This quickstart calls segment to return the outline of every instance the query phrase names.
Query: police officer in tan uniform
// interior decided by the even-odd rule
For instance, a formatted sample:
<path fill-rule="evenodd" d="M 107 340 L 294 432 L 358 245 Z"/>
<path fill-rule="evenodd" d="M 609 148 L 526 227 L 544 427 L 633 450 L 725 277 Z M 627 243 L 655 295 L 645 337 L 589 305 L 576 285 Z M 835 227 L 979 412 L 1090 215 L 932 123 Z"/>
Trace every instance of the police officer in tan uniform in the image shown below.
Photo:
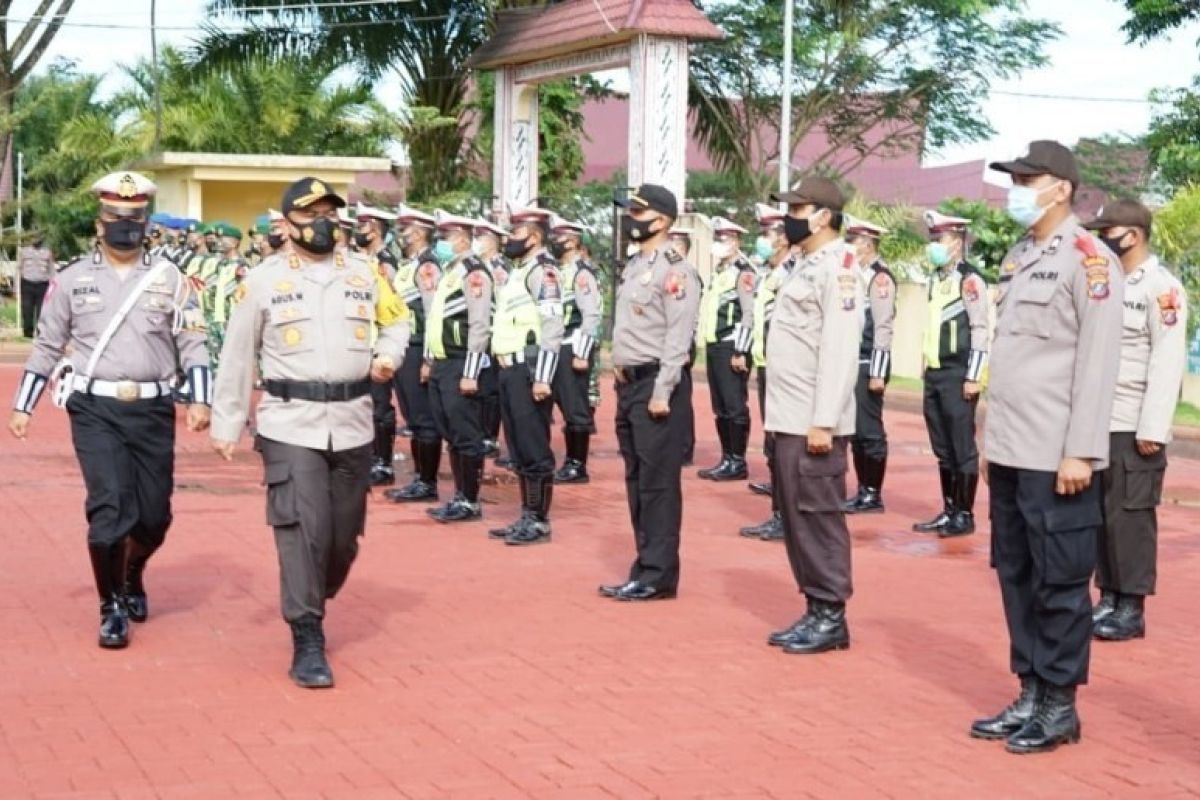
<path fill-rule="evenodd" d="M 680 377 L 680 406 L 684 421 L 685 432 L 683 441 L 684 453 L 683 466 L 693 466 L 696 438 L 693 398 L 694 386 L 692 370 L 696 359 L 697 344 L 694 340 L 689 346 L 687 361 Z M 693 232 L 691 228 L 672 227 L 668 234 L 668 243 L 681 258 L 691 263 L 690 256 Z M 640 251 L 640 246 L 635 242 L 629 245 L 631 257 Z M 703 292 L 703 278 L 700 285 Z"/>
<path fill-rule="evenodd" d="M 33 338 L 37 320 L 40 315 L 47 288 L 55 273 L 55 259 L 49 248 L 45 246 L 42 234 L 38 233 L 30 246 L 21 248 L 18 258 L 18 267 L 20 272 L 21 310 L 23 335 L 27 338 Z"/>
<path fill-rule="evenodd" d="M 129 621 L 145 622 L 149 608 L 142 577 L 148 560 L 162 544 L 172 520 L 171 499 L 174 483 L 175 406 L 171 394 L 180 364 L 191 384 L 194 401 L 187 409 L 187 427 L 195 432 L 208 427 L 211 390 L 203 319 L 190 285 L 168 260 L 153 260 L 143 249 L 148 204 L 156 186 L 138 173 L 122 172 L 106 175 L 91 188 L 100 201 L 95 252 L 64 269 L 50 287 L 36 340 L 19 387 L 9 427 L 16 438 L 25 439 L 32 412 L 54 372 L 59 377 L 56 398 L 66 394 L 73 443 L 87 489 L 88 548 L 101 607 L 100 647 L 123 648 L 129 641 Z M 69 347 L 68 362 L 60 362 Z"/>
<path fill-rule="evenodd" d="M 845 240 L 854 251 L 866 299 L 864 327 L 859 349 L 859 373 L 855 391 L 856 403 L 855 434 L 851 445 L 859 491 L 843 505 L 846 513 L 879 513 L 884 511 L 882 487 L 887 465 L 887 439 L 883 421 L 884 394 L 890 375 L 891 346 L 896 309 L 897 281 L 879 256 L 879 241 L 888 230 L 865 220 L 845 215 Z"/>
<path fill-rule="evenodd" d="M 551 220 L 550 253 L 559 259 L 562 282 L 562 301 L 564 313 L 564 338 L 553 386 L 554 400 L 564 418 L 563 433 L 566 452 L 562 465 L 553 478 L 556 483 L 588 483 L 590 479 L 587 470 L 592 424 L 592 417 L 588 394 L 589 375 L 594 364 L 602 318 L 603 303 L 594 266 L 581 255 L 584 225 L 555 216 Z"/>
<path fill-rule="evenodd" d="M 1125 281 L 1121 355 L 1109 436 L 1110 454 L 1109 467 L 1102 475 L 1105 520 L 1099 538 L 1097 581 L 1102 597 L 1093 612 L 1093 636 L 1113 642 L 1139 638 L 1145 635 L 1144 598 L 1156 591 L 1157 506 L 1161 500 L 1172 422 L 1186 364 L 1187 308 L 1185 291 L 1179 280 L 1150 251 L 1152 220 L 1149 210 L 1137 201 L 1125 200 L 1107 204 L 1087 226 L 1121 259 Z"/>
<path fill-rule="evenodd" d="M 435 292 L 426 306 L 426 364 L 423 374 L 428 385 L 430 403 L 439 434 L 449 444 L 449 457 L 456 491 L 448 504 L 428 511 L 437 522 L 452 523 L 473 520 L 482 516 L 479 494 L 483 470 L 484 450 L 479 378 L 486 362 L 491 330 L 493 287 L 488 267 L 472 253 L 473 220 L 439 211 L 434 215 L 440 244 L 449 248 L 449 258 Z"/>
<path fill-rule="evenodd" d="M 701 288 L 698 272 L 668 241 L 669 228 L 678 215 L 677 198 L 668 188 L 653 184 L 642 184 L 622 203 L 629 211 L 622 221 L 624 238 L 640 247 L 624 267 L 615 307 L 612 356 L 617 384 L 616 433 L 625 468 L 625 483 L 637 553 L 626 582 L 599 587 L 602 595 L 629 602 L 671 598 L 676 595 L 680 574 L 679 549 L 682 514 L 681 472 L 684 452 L 679 443 L 685 438 L 687 421 L 681 404 L 690 401 L 681 382 L 695 336 Z"/>
<path fill-rule="evenodd" d="M 564 335 L 564 315 L 561 274 L 556 261 L 546 248 L 551 212 L 534 206 L 511 213 L 511 229 L 505 245 L 505 253 L 514 263 L 504 287 L 497 292 L 492 327 L 492 354 L 500 368 L 499 380 L 500 406 L 505 437 L 521 485 L 522 509 L 519 519 L 510 525 L 489 531 L 489 535 L 515 547 L 546 542 L 551 538 L 549 514 L 552 503 L 554 478 L 554 455 L 549 443 L 552 388 Z"/>
<path fill-rule="evenodd" d="M 987 460 L 992 530 L 992 562 L 998 574 L 1010 640 L 1011 669 L 1021 680 L 1020 697 L 994 717 L 978 720 L 970 728 L 976 738 L 1007 739 L 1007 750 L 1020 753 L 1041 752 L 1080 738 L 1080 725 L 1075 706 L 1076 686 L 1087 682 L 1092 609 L 1088 592 L 1102 520 L 1100 481 L 1094 473 L 1109 466 L 1109 424 L 1119 363 L 1124 286 L 1116 256 L 1082 227 L 1070 209 L 1080 175 L 1072 152 L 1055 141 L 1034 141 L 1024 157 L 990 166 L 1013 177 L 1007 213 L 1028 231 L 1002 263 L 984 445 Z"/>
<path fill-rule="evenodd" d="M 242 295 L 228 327 L 215 394 L 212 446 L 224 459 L 231 460 L 249 414 L 256 362 L 261 362 L 264 393 L 256 412 L 257 437 L 254 448 L 262 454 L 267 495 L 267 523 L 273 527 L 279 557 L 282 612 L 292 631 L 294 650 L 290 676 L 299 687 L 314 688 L 333 686 L 333 675 L 325 656 L 324 620 L 327 602 L 343 587 L 358 551 L 358 538 L 364 531 L 374 434 L 370 383 L 388 381 L 405 353 L 408 337 L 408 311 L 396 300 L 389 307 L 380 301 L 375 270 L 367 259 L 340 246 L 336 210 L 346 204 L 326 182 L 309 177 L 292 184 L 284 193 L 282 207 L 290 239 L 290 250 L 270 257 L 248 275 L 238 291 Z"/>
<path fill-rule="evenodd" d="M 807 612 L 789 627 L 771 634 L 768 642 L 791 654 L 814 654 L 850 646 L 845 606 L 852 592 L 850 539 L 843 512 L 848 444 L 855 428 L 854 392 L 858 370 L 857 356 L 863 323 L 862 292 L 854 253 L 840 238 L 845 200 L 841 190 L 829 179 L 813 176 L 804 178 L 796 189 L 772 197 L 789 205 L 784 229 L 789 242 L 801 248 L 801 255 L 777 293 L 767 346 L 769 373 L 765 424 L 776 436 L 776 474 L 789 560 L 797 586 L 807 600 Z"/>
<path fill-rule="evenodd" d="M 500 445 L 501 419 L 499 393 L 499 366 L 490 357 L 480 377 L 480 391 L 483 425 L 485 437 L 484 444 L 485 458 L 497 458 L 497 466 L 511 466 L 511 460 L 500 463 Z M 483 219 L 478 219 L 474 229 L 472 247 L 473 253 L 489 267 L 492 276 L 494 291 L 499 291 L 505 284 L 512 265 L 501 252 L 507 233 L 503 228 Z"/>
<path fill-rule="evenodd" d="M 701 302 L 698 341 L 705 347 L 707 382 L 722 454 L 719 464 L 697 472 L 699 478 L 721 482 L 744 479 L 749 475 L 745 458 L 751 426 L 748 398 L 748 382 L 753 329 L 755 273 L 749 259 L 741 252 L 741 238 L 746 230 L 730 220 L 714 216 L 712 223 L 714 240 L 713 253 L 716 260 Z"/>

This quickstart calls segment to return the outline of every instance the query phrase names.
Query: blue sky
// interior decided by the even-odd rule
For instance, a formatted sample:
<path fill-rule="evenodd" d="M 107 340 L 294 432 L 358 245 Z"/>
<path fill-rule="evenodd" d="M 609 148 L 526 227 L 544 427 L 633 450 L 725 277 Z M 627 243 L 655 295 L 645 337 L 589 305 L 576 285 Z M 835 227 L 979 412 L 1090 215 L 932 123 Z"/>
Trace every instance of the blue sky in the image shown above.
<path fill-rule="evenodd" d="M 1145 132 L 1150 118 L 1150 106 L 1143 101 L 1150 90 L 1157 86 L 1183 86 L 1200 70 L 1197 45 L 1200 26 L 1194 24 L 1146 47 L 1127 45 L 1119 28 L 1125 17 L 1122 5 L 1114 0 L 1029 0 L 1030 15 L 1055 20 L 1062 26 L 1065 36 L 1048 48 L 1049 66 L 998 86 L 983 108 L 997 133 L 989 141 L 953 148 L 931 156 L 930 163 L 950 163 L 977 158 L 1007 157 L 1018 154 L 1031 138 L 1056 138 L 1071 144 L 1080 137 L 1119 132 L 1134 134 Z M 149 30 L 106 30 L 70 27 L 62 29 L 47 55 L 77 58 L 84 69 L 101 72 L 111 70 L 118 64 L 150 55 Z M 148 25 L 150 0 L 78 0 L 68 20 L 73 23 Z M 204 0 L 159 0 L 160 42 L 186 46 L 203 16 Z M 1014 96 L 1003 92 L 1131 99 L 1136 102 L 1094 102 Z M 10 15 L 16 20 L 31 12 L 35 0 L 17 0 Z M 379 92 L 386 103 L 398 103 L 398 92 L 393 84 L 384 84 Z"/>

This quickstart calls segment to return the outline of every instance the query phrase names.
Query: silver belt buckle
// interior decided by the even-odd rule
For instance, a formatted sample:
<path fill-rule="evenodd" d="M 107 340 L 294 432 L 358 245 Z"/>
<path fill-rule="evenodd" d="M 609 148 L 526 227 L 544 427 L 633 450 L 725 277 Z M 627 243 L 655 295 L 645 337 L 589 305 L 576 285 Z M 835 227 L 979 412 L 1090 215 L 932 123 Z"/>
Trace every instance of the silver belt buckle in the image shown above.
<path fill-rule="evenodd" d="M 121 401 L 128 402 L 140 399 L 141 394 L 138 383 L 133 381 L 121 381 L 116 384 L 115 391 L 115 398 Z"/>

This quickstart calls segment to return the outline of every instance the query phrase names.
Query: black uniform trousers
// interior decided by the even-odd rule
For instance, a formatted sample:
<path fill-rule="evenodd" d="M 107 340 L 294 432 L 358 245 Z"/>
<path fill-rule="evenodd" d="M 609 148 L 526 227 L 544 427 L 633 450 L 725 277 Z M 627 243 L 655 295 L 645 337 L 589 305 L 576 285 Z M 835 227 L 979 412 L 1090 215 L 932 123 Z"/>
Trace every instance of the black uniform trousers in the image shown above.
<path fill-rule="evenodd" d="M 564 417 L 564 430 L 583 433 L 590 431 L 592 422 L 591 409 L 588 396 L 590 367 L 594 360 L 594 351 L 589 360 L 589 369 L 581 372 L 574 369 L 572 365 L 574 357 L 573 345 L 563 344 L 560 350 L 559 360 L 553 382 L 553 399 Z"/>
<path fill-rule="evenodd" d="M 415 345 L 410 344 L 406 351 L 405 358 L 393 380 L 402 413 L 412 433 L 413 441 L 438 442 L 440 434 L 432 409 L 429 386 L 421 383 L 420 374 L 424 359 L 423 345 Z"/>
<path fill-rule="evenodd" d="M 1101 475 L 1104 511 L 1104 525 L 1100 531 L 1097 566 L 1097 584 L 1099 589 L 1133 595 L 1153 595 L 1156 588 L 1157 533 L 1156 507 L 1160 504 L 1167 461 L 1166 447 L 1148 458 L 1137 451 L 1135 434 L 1131 432 L 1110 433 L 1110 466 Z"/>
<path fill-rule="evenodd" d="M 883 419 L 884 394 L 869 391 L 870 374 L 869 363 L 861 363 L 855 391 L 856 411 L 856 427 L 852 445 L 853 450 L 858 456 L 880 460 L 887 458 L 888 453 L 886 432 L 884 428 Z M 973 438 L 973 415 L 972 417 L 972 442 Z M 959 388 L 961 400 L 961 382 Z"/>
<path fill-rule="evenodd" d="M 371 381 L 370 394 L 373 404 L 373 420 L 375 428 L 382 435 L 390 434 L 394 437 L 396 430 L 396 411 L 392 403 L 393 382 L 381 383 Z"/>
<path fill-rule="evenodd" d="M 493 441 L 498 441 L 502 422 L 500 410 L 499 377 L 500 367 L 494 360 L 479 373 L 479 390 L 482 406 L 482 415 L 485 437 Z"/>
<path fill-rule="evenodd" d="M 428 386 L 429 399 L 439 435 L 448 442 L 451 449 L 461 455 L 473 458 L 482 458 L 484 453 L 481 402 L 478 393 L 468 396 L 462 394 L 460 388 L 466 357 L 453 356 L 434 361 Z"/>
<path fill-rule="evenodd" d="M 716 420 L 743 426 L 748 430 L 751 422 L 748 401 L 748 372 L 743 373 L 735 372 L 731 365 L 731 361 L 735 354 L 733 342 L 723 342 L 709 343 L 706 347 L 706 371 L 712 408 Z"/>
<path fill-rule="evenodd" d="M 542 477 L 553 473 L 555 466 L 554 454 L 550 446 L 550 421 L 553 402 L 550 397 L 537 403 L 532 397 L 533 367 L 536 362 L 536 347 L 526 351 L 527 362 L 499 368 L 500 409 L 505 438 L 518 475 L 530 478 Z"/>
<path fill-rule="evenodd" d="M 978 470 L 978 453 L 975 436 L 976 428 L 976 404 L 963 399 L 962 390 L 966 374 L 965 368 L 952 366 L 926 370 L 924 377 L 924 395 L 923 410 L 932 449 L 941 469 L 966 474 L 976 474 Z"/>
<path fill-rule="evenodd" d="M 778 512 L 779 508 L 778 499 L 779 495 L 777 485 L 775 449 L 776 443 L 774 433 L 765 429 L 765 404 L 767 389 L 767 375 L 765 367 L 758 367 L 756 371 L 758 403 L 762 422 L 764 427 L 764 439 L 763 450 L 766 461 L 772 488 L 771 502 L 773 512 Z"/>
<path fill-rule="evenodd" d="M 23 337 L 32 339 L 36 331 L 36 322 L 40 315 L 42 307 L 49 284 L 48 282 L 41 282 L 29 281 L 23 278 L 20 280 L 21 300 L 21 308 Z"/>
<path fill-rule="evenodd" d="M 1066 687 L 1087 683 L 1092 621 L 1088 584 L 1096 562 L 1097 537 L 1102 524 L 1100 475 L 1094 475 L 1090 486 L 1080 494 L 1068 496 L 1055 494 L 1056 473 L 1016 468 L 990 463 L 989 468 L 989 489 L 992 537 L 991 563 L 998 575 L 1010 639 L 1010 669 L 1019 676 L 1036 676 L 1053 686 Z"/>
<path fill-rule="evenodd" d="M 692 371 L 693 362 L 689 361 L 681 371 L 680 379 L 676 390 L 679 395 L 679 409 L 682 423 L 680 439 L 682 445 L 683 459 L 685 463 L 693 461 L 696 441 L 695 418 L 693 402 L 694 385 Z"/>
<path fill-rule="evenodd" d="M 852 595 L 851 542 L 842 507 L 846 493 L 847 449 L 849 436 L 833 436 L 832 451 L 823 455 L 813 455 L 807 452 L 807 436 L 777 433 L 775 447 L 777 488 L 789 562 L 798 587 L 806 596 L 828 602 L 843 603 Z"/>
<path fill-rule="evenodd" d="M 682 514 L 681 474 L 684 452 L 680 445 L 687 432 L 688 416 L 683 412 L 689 400 L 682 381 L 672 394 L 669 403 L 670 412 L 665 418 L 653 419 L 648 411 L 657 373 L 657 367 L 643 367 L 626 371 L 627 382 L 617 384 L 616 435 L 625 467 L 625 483 L 637 553 L 628 578 L 664 590 L 676 590 L 680 575 L 679 549 Z"/>
<path fill-rule="evenodd" d="M 75 392 L 67 404 L 74 447 L 87 490 L 85 509 L 88 522 L 88 544 L 94 547 L 114 547 L 129 536 L 151 552 L 162 544 L 172 520 L 171 500 L 173 485 L 176 406 L 170 396 L 129 402 Z"/>
<path fill-rule="evenodd" d="M 267 492 L 267 523 L 273 527 L 280 568 L 281 608 L 284 619 L 290 623 L 308 616 L 324 617 L 325 600 L 333 598 L 345 583 L 358 551 L 358 538 L 364 533 L 372 453 L 371 444 L 340 451 L 311 449 L 260 437 L 256 441 L 256 449 L 262 454 Z"/>

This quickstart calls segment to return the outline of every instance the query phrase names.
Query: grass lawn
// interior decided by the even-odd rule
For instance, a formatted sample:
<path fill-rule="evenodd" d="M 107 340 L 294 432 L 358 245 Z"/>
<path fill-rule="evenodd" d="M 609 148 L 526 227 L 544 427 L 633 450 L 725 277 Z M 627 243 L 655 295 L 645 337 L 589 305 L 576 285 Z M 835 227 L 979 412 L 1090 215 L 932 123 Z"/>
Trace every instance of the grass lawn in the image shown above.
<path fill-rule="evenodd" d="M 1176 411 L 1174 422 L 1176 425 L 1200 427 L 1200 407 L 1184 402 L 1180 402 Z"/>

